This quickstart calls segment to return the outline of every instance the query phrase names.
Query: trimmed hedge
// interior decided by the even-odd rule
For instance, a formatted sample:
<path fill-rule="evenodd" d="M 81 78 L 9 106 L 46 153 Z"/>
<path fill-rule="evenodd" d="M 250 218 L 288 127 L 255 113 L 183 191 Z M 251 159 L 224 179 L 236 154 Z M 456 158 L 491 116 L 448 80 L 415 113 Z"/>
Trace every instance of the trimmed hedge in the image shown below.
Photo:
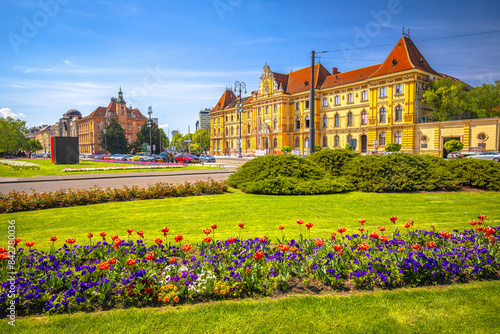
<path fill-rule="evenodd" d="M 350 150 L 342 149 L 327 149 L 314 153 L 307 158 L 316 163 L 323 168 L 333 176 L 337 176 L 341 175 L 344 165 L 349 161 L 359 156 L 359 153 L 356 153 Z"/>
<path fill-rule="evenodd" d="M 500 191 L 500 163 L 470 158 L 464 159 L 452 159 L 447 161 L 449 169 L 450 169 L 454 177 L 461 186 L 470 187 L 488 190 Z"/>
<path fill-rule="evenodd" d="M 331 194 L 356 190 L 352 184 L 343 179 L 327 179 L 329 178 L 318 180 L 299 180 L 288 177 L 278 177 L 254 182 L 247 182 L 240 185 L 240 190 L 241 190 L 247 193 L 272 195 L 302 195 Z"/>

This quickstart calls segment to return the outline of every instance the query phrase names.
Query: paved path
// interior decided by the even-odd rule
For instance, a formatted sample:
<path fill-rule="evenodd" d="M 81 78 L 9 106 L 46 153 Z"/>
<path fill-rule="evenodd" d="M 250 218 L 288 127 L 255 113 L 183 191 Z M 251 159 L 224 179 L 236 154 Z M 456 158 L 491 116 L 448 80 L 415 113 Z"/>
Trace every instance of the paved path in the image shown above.
<path fill-rule="evenodd" d="M 152 172 L 133 172 L 71 175 L 71 174 L 48 176 L 41 176 L 25 178 L 12 178 L 0 177 L 0 193 L 6 194 L 13 190 L 29 192 L 33 189 L 38 192 L 49 191 L 53 191 L 70 188 L 75 189 L 87 189 L 97 185 L 103 188 L 116 188 L 135 185 L 142 187 L 159 182 L 174 183 L 179 183 L 201 181 L 212 179 L 217 181 L 224 180 L 240 166 L 250 159 L 219 158 L 217 163 L 225 165 L 224 168 L 209 170 L 196 170 Z"/>

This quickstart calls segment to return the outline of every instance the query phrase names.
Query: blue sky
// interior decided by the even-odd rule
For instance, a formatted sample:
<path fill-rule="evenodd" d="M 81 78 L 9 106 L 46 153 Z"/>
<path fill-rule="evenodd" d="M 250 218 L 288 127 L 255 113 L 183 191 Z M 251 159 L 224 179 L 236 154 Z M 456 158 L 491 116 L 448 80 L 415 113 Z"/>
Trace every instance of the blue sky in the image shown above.
<path fill-rule="evenodd" d="M 404 0 L 374 1 L 308 1 L 298 0 L 280 1 L 234 0 L 149 1 L 33 0 L 0 0 L 0 115 L 11 115 L 26 120 L 28 125 L 53 124 L 69 109 L 78 109 L 85 116 L 99 106 L 106 106 L 121 86 L 128 104 L 138 108 L 146 115 L 148 106 L 153 106 L 153 114 L 167 130 L 177 129 L 186 134 L 189 124 L 193 130 L 200 109 L 213 107 L 226 87 L 238 80 L 247 83 L 248 92 L 257 89 L 263 65 L 267 62 L 273 71 L 283 73 L 309 66 L 311 50 L 341 50 L 323 55 L 321 62 L 328 70 L 335 66 L 342 72 L 382 62 L 402 35 L 402 26 L 409 27 L 412 39 L 434 69 L 456 77 L 474 86 L 500 80 L 500 32 L 437 40 L 428 39 L 495 31 L 500 31 L 500 3 L 496 1 L 418 1 Z"/>

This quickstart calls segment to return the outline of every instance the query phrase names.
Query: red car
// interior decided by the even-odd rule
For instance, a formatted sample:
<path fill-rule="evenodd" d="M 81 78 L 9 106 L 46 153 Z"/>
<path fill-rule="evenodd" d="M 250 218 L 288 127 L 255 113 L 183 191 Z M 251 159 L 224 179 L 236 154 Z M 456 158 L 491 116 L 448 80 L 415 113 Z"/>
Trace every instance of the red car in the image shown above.
<path fill-rule="evenodd" d="M 193 162 L 193 158 L 188 155 L 180 155 L 174 158 L 177 163 L 191 163 Z"/>

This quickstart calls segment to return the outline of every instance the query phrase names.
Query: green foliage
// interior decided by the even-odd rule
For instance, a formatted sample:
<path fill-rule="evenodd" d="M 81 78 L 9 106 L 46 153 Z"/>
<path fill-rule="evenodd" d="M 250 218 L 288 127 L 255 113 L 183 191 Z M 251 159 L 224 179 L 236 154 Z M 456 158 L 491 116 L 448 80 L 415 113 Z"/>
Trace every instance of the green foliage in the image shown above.
<path fill-rule="evenodd" d="M 399 152 L 401 149 L 402 145 L 398 143 L 389 143 L 389 144 L 385 146 L 385 151 L 388 152 Z"/>
<path fill-rule="evenodd" d="M 158 125 L 154 122 L 152 122 L 151 131 L 151 142 L 150 139 L 150 129 L 148 126 L 148 121 L 143 125 L 137 133 L 137 137 L 135 141 L 130 145 L 130 148 L 135 150 L 136 152 L 143 151 L 149 152 L 147 150 L 143 150 L 143 145 L 146 144 L 146 148 L 150 145 L 150 141 L 155 147 L 155 150 L 153 150 L 153 154 L 160 154 L 160 146 L 161 146 L 161 151 L 169 145 L 168 139 L 163 130 L 164 129 L 159 129 Z M 161 145 L 160 144 L 160 137 L 162 141 Z"/>
<path fill-rule="evenodd" d="M 27 154 L 31 157 L 31 153 L 34 152 L 38 151 L 43 150 L 43 148 L 39 140 L 35 139 L 30 139 L 32 140 L 27 139 L 23 144 L 22 148 L 30 153 Z"/>
<path fill-rule="evenodd" d="M 454 177 L 460 186 L 476 188 L 488 190 L 500 191 L 500 164 L 492 161 L 474 159 L 451 159 L 447 161 L 448 165 Z"/>
<path fill-rule="evenodd" d="M 21 120 L 9 117 L 5 118 L 0 117 L 0 152 L 5 153 L 16 152 L 23 148 L 27 140 L 25 136 L 27 132 L 26 126 L 26 122 Z"/>
<path fill-rule="evenodd" d="M 349 149 L 326 149 L 319 152 L 316 152 L 307 158 L 316 163 L 323 168 L 333 176 L 337 176 L 340 175 L 344 165 L 346 162 L 360 155 L 354 152 Z"/>
<path fill-rule="evenodd" d="M 200 152 L 209 150 L 210 141 L 210 137 L 208 131 L 205 129 L 198 129 L 191 136 L 192 143 L 191 144 L 191 150 L 197 151 Z"/>
<path fill-rule="evenodd" d="M 290 153 L 291 151 L 291 147 L 289 146 L 283 146 L 281 150 L 281 152 L 286 153 Z"/>
<path fill-rule="evenodd" d="M 456 189 L 460 186 L 453 176 L 444 159 L 437 157 L 422 155 L 402 154 L 360 156 L 348 162 L 344 168 L 344 175 L 355 185 L 358 190 L 372 192 L 399 192 L 447 190 L 452 190 Z"/>
<path fill-rule="evenodd" d="M 464 145 L 458 140 L 448 140 L 444 145 L 444 149 L 448 151 L 460 151 L 463 149 Z"/>
<path fill-rule="evenodd" d="M 355 190 L 354 186 L 350 183 L 343 179 L 327 179 L 329 178 L 318 180 L 300 180 L 290 177 L 275 177 L 277 178 L 266 179 L 255 182 L 248 182 L 241 184 L 240 189 L 245 192 L 255 194 L 280 195 L 304 195 L 329 194 L 338 193 Z"/>
<path fill-rule="evenodd" d="M 315 152 L 317 152 L 321 151 L 321 146 L 319 145 L 315 145 Z"/>
<path fill-rule="evenodd" d="M 105 128 L 101 132 L 101 141 L 100 146 L 108 150 L 112 154 L 122 154 L 128 152 L 126 133 L 124 129 L 118 122 L 115 118 L 111 118 Z M 104 130 L 106 130 L 106 134 L 104 134 Z"/>

